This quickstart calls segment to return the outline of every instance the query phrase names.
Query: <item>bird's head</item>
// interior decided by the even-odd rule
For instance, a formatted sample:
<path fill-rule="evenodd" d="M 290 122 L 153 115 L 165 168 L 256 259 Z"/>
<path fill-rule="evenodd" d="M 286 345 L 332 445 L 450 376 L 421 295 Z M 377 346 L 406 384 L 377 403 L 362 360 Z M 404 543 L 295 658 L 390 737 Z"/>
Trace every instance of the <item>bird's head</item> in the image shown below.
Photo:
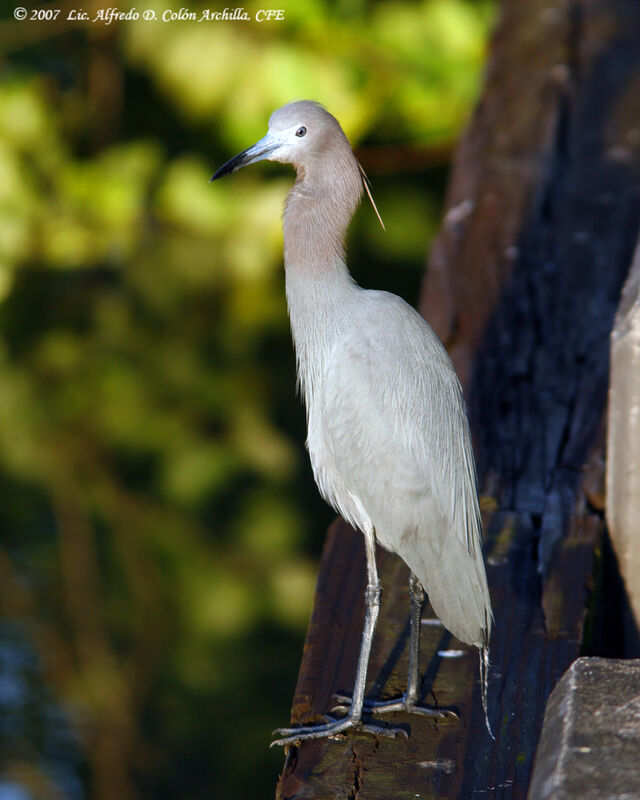
<path fill-rule="evenodd" d="M 354 155 L 350 145 L 338 121 L 319 103 L 311 101 L 293 101 L 273 112 L 269 120 L 268 133 L 255 144 L 226 162 L 212 177 L 211 182 L 257 161 L 267 160 L 293 164 L 296 168 L 299 180 L 308 185 L 331 187 L 331 194 L 339 197 L 349 218 L 359 201 L 364 187 L 383 229 L 384 225 L 374 202 L 366 176 Z"/>
<path fill-rule="evenodd" d="M 347 151 L 351 155 L 351 148 L 337 120 L 318 103 L 309 101 L 292 102 L 273 112 L 269 120 L 268 132 L 262 139 L 227 162 L 214 174 L 211 180 L 215 180 L 248 165 L 261 160 L 267 160 L 293 164 L 303 175 L 315 165 L 324 161 L 326 156 L 333 154 L 337 157 Z"/>

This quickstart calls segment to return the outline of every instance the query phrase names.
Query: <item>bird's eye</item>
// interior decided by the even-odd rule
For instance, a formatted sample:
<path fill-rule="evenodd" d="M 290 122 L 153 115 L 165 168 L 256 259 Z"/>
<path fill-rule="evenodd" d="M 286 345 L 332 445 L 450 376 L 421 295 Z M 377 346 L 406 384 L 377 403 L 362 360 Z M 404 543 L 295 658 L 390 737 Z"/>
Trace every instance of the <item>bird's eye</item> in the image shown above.
<path fill-rule="evenodd" d="M 302 126 L 297 130 L 295 135 L 298 137 L 303 137 L 306 133 L 307 131 L 306 127 Z"/>

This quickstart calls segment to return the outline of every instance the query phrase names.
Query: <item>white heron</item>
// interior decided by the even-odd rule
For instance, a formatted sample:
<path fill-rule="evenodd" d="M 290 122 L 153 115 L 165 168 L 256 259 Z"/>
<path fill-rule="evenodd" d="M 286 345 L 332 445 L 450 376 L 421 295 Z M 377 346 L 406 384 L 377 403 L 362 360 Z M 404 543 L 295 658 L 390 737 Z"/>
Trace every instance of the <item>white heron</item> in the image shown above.
<path fill-rule="evenodd" d="M 492 613 L 482 553 L 482 532 L 471 438 L 460 384 L 444 347 L 425 320 L 401 298 L 383 291 L 365 290 L 354 282 L 345 263 L 344 234 L 363 193 L 363 173 L 337 120 L 320 105 L 309 100 L 289 103 L 271 115 L 266 136 L 222 166 L 211 181 L 263 159 L 293 164 L 298 175 L 287 198 L 283 219 L 286 292 L 300 385 L 307 412 L 309 454 L 319 492 L 330 505 L 364 535 L 367 565 L 366 612 L 353 694 L 345 716 L 330 716 L 321 724 L 279 729 L 274 745 L 336 735 L 352 727 L 382 735 L 395 735 L 401 730 L 362 722 L 363 713 L 403 710 L 441 717 L 448 712 L 419 705 L 419 633 L 425 590 L 440 621 L 457 638 L 480 649 L 481 696 L 487 721 L 487 672 Z M 410 570 L 411 615 L 408 688 L 401 699 L 377 703 L 364 703 L 367 666 L 380 605 L 381 588 L 375 559 L 375 542 L 403 557 Z"/>

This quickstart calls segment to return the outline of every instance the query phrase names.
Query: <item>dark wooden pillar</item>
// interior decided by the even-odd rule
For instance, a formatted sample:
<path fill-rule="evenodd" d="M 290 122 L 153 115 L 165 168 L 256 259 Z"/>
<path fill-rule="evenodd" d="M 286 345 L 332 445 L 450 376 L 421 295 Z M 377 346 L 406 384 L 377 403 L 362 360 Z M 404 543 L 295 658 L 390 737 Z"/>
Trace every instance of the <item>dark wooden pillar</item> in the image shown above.
<path fill-rule="evenodd" d="M 636 0 L 578 0 L 570 2 L 503 0 L 501 16 L 492 44 L 484 92 L 456 154 L 442 231 L 432 249 L 420 308 L 449 349 L 466 391 L 476 447 L 485 524 L 486 554 L 495 617 L 488 707 L 496 741 L 484 729 L 479 698 L 476 651 L 457 642 L 442 628 L 424 621 L 424 690 L 433 689 L 440 705 L 456 707 L 462 719 L 438 723 L 415 716 L 394 718 L 411 729 L 409 742 L 354 734 L 340 741 L 309 742 L 288 750 L 277 798 L 388 800 L 392 798 L 525 798 L 546 700 L 559 677 L 580 653 L 601 605 L 600 558 L 603 536 L 604 419 L 608 376 L 609 335 L 622 284 L 630 265 L 640 218 L 640 3 Z M 352 687 L 363 614 L 364 560 L 361 537 L 339 521 L 329 530 L 292 713 L 294 723 L 312 720 L 332 708 L 332 693 Z M 405 567 L 396 557 L 381 553 L 383 609 L 370 670 L 370 694 L 391 695 L 401 690 L 405 679 L 408 605 Z"/>

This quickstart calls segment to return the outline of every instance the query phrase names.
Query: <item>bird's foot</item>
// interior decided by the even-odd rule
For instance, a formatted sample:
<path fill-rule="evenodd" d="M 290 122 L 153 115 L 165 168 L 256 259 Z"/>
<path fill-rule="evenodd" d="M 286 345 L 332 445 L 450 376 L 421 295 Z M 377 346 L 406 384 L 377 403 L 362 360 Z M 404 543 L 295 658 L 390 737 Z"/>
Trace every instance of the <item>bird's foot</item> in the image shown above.
<path fill-rule="evenodd" d="M 341 719 L 325 716 L 327 722 L 315 725 L 302 726 L 295 728 L 278 728 L 272 734 L 281 736 L 270 743 L 270 747 L 277 745 L 287 745 L 297 743 L 304 740 L 324 738 L 344 738 L 347 731 L 351 729 L 355 731 L 369 733 L 375 736 L 383 736 L 393 738 L 403 734 L 408 740 L 408 732 L 403 728 L 385 726 L 365 723 L 359 718 L 349 715 Z"/>
<path fill-rule="evenodd" d="M 394 712 L 400 712 L 420 714 L 426 716 L 437 719 L 444 719 L 448 717 L 460 718 L 459 716 L 453 709 L 446 709 L 434 708 L 420 704 L 404 693 L 401 697 L 395 699 L 384 701 L 380 701 L 364 700 L 364 712 L 372 714 L 382 714 Z M 332 710 L 332 712 L 341 711 L 348 711 L 350 706 L 351 700 L 349 696 L 337 694 L 333 697 L 339 702 Z"/>

